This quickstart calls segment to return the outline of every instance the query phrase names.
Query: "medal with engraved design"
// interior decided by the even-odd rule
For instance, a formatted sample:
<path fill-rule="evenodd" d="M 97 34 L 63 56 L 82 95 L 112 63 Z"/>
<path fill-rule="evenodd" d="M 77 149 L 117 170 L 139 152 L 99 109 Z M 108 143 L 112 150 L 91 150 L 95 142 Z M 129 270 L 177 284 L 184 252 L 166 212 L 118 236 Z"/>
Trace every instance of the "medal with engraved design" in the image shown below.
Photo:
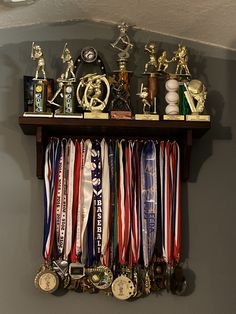
<path fill-rule="evenodd" d="M 122 276 L 117 277 L 112 284 L 112 292 L 114 296 L 118 299 L 122 300 L 126 300 L 133 296 L 135 291 L 135 288 L 133 283 L 131 279 L 124 275 L 120 275 Z"/>
<path fill-rule="evenodd" d="M 37 273 L 36 277 L 34 282 L 36 287 L 37 288 L 43 292 L 50 293 L 52 293 L 58 289 L 59 285 L 59 278 L 57 274 L 53 271 L 45 266 L 42 266 L 41 270 Z"/>
<path fill-rule="evenodd" d="M 104 266 L 100 266 L 91 270 L 91 272 L 89 275 L 90 280 L 95 287 L 99 289 L 104 290 L 110 287 L 113 281 L 113 274 L 111 270 L 108 267 Z"/>

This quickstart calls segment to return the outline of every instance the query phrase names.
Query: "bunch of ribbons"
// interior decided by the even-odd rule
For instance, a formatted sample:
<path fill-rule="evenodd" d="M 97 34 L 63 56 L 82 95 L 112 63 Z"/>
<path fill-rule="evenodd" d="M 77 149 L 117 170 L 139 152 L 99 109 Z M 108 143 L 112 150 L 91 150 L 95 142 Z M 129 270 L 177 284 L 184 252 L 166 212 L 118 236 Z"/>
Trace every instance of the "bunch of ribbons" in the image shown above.
<path fill-rule="evenodd" d="M 71 264 L 81 263 L 87 267 L 103 266 L 113 270 L 117 267 L 127 267 L 131 269 L 141 268 L 147 273 L 155 263 L 162 263 L 173 269 L 179 263 L 180 257 L 181 220 L 180 203 L 180 151 L 179 146 L 176 142 L 164 141 L 144 140 L 68 139 L 51 138 L 46 148 L 44 176 L 45 188 L 44 205 L 45 209 L 44 228 L 43 255 L 46 264 L 59 260 Z"/>

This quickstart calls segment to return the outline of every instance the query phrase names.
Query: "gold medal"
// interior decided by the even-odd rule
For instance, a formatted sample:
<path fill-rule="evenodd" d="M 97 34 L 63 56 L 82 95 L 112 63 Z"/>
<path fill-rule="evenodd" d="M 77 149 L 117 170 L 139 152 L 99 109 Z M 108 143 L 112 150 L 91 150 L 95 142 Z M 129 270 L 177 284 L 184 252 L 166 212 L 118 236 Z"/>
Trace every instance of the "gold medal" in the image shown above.
<path fill-rule="evenodd" d="M 53 271 L 43 266 L 41 270 L 38 273 L 35 278 L 35 286 L 43 292 L 50 293 L 52 293 L 58 289 L 59 285 L 59 279 L 57 274 Z"/>
<path fill-rule="evenodd" d="M 117 298 L 121 300 L 126 300 L 130 298 L 134 294 L 135 290 L 134 285 L 131 279 L 124 275 L 121 275 L 115 279 L 112 285 L 112 289 L 113 295 Z"/>
<path fill-rule="evenodd" d="M 90 276 L 90 280 L 96 288 L 103 290 L 108 288 L 112 284 L 113 280 L 113 274 L 111 270 L 108 267 L 104 266 L 100 266 L 96 268 L 91 272 Z"/>

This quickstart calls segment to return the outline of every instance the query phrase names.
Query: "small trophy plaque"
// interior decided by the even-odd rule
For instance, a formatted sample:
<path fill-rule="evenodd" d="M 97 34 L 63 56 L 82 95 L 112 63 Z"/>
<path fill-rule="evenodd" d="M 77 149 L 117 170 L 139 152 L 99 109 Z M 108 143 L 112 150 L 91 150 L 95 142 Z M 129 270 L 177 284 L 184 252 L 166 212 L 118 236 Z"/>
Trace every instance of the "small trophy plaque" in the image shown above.
<path fill-rule="evenodd" d="M 191 115 L 186 115 L 186 121 L 205 121 L 209 122 L 210 121 L 210 117 L 211 116 L 202 114 L 205 108 L 205 102 L 207 94 L 206 89 L 203 83 L 199 80 L 192 80 L 188 83 L 184 84 L 186 90 L 184 93 L 188 102 L 190 108 L 192 113 Z"/>
<path fill-rule="evenodd" d="M 109 117 L 108 113 L 102 112 L 107 105 L 110 93 L 110 86 L 105 74 L 101 75 L 94 73 L 92 74 L 88 74 L 81 78 L 79 84 L 77 88 L 77 99 L 81 107 L 86 111 L 91 111 L 89 112 L 84 112 L 84 118 L 89 119 L 108 119 Z"/>
<path fill-rule="evenodd" d="M 41 47 L 33 42 L 32 45 L 31 56 L 32 60 L 37 61 L 37 66 L 35 76 L 33 79 L 33 112 L 26 112 L 25 111 L 24 116 L 29 117 L 29 116 L 40 117 L 52 117 L 52 113 L 47 112 L 47 106 L 46 108 L 47 98 L 47 89 L 48 81 L 46 77 L 45 66 L 45 61 Z M 42 77 L 40 77 L 40 76 L 40 71 L 42 75 Z"/>
<path fill-rule="evenodd" d="M 113 71 L 114 75 L 114 78 L 112 86 L 113 100 L 111 101 L 111 105 L 109 109 L 110 113 L 110 117 L 113 119 L 132 119 L 132 113 L 130 107 L 130 76 L 132 73 L 131 71 L 127 71 L 126 66 L 130 55 L 129 52 L 133 47 L 133 45 L 130 40 L 129 36 L 127 35 L 128 29 L 128 25 L 124 22 L 117 26 L 120 32 L 118 38 L 110 45 L 115 49 L 119 50 L 117 62 L 119 66 L 118 70 Z"/>
<path fill-rule="evenodd" d="M 62 60 L 66 65 L 65 71 L 57 80 L 58 85 L 57 90 L 53 97 L 48 101 L 54 109 L 55 111 L 54 117 L 59 118 L 81 118 L 84 116 L 80 113 L 76 113 L 75 102 L 75 84 L 76 80 L 74 72 L 74 63 L 69 49 L 66 42 L 61 57 Z M 59 95 L 63 100 L 62 104 L 58 104 L 56 101 Z"/>

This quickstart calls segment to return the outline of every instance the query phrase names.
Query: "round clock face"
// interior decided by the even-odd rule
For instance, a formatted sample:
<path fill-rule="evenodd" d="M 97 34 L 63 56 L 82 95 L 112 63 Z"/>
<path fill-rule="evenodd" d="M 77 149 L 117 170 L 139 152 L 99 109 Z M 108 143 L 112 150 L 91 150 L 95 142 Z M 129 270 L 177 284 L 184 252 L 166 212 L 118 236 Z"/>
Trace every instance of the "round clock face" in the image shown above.
<path fill-rule="evenodd" d="M 96 61 L 97 57 L 97 52 L 95 48 L 91 47 L 85 47 L 87 48 L 83 48 L 81 52 L 81 57 L 83 61 L 87 63 L 91 63 L 95 61 Z"/>

